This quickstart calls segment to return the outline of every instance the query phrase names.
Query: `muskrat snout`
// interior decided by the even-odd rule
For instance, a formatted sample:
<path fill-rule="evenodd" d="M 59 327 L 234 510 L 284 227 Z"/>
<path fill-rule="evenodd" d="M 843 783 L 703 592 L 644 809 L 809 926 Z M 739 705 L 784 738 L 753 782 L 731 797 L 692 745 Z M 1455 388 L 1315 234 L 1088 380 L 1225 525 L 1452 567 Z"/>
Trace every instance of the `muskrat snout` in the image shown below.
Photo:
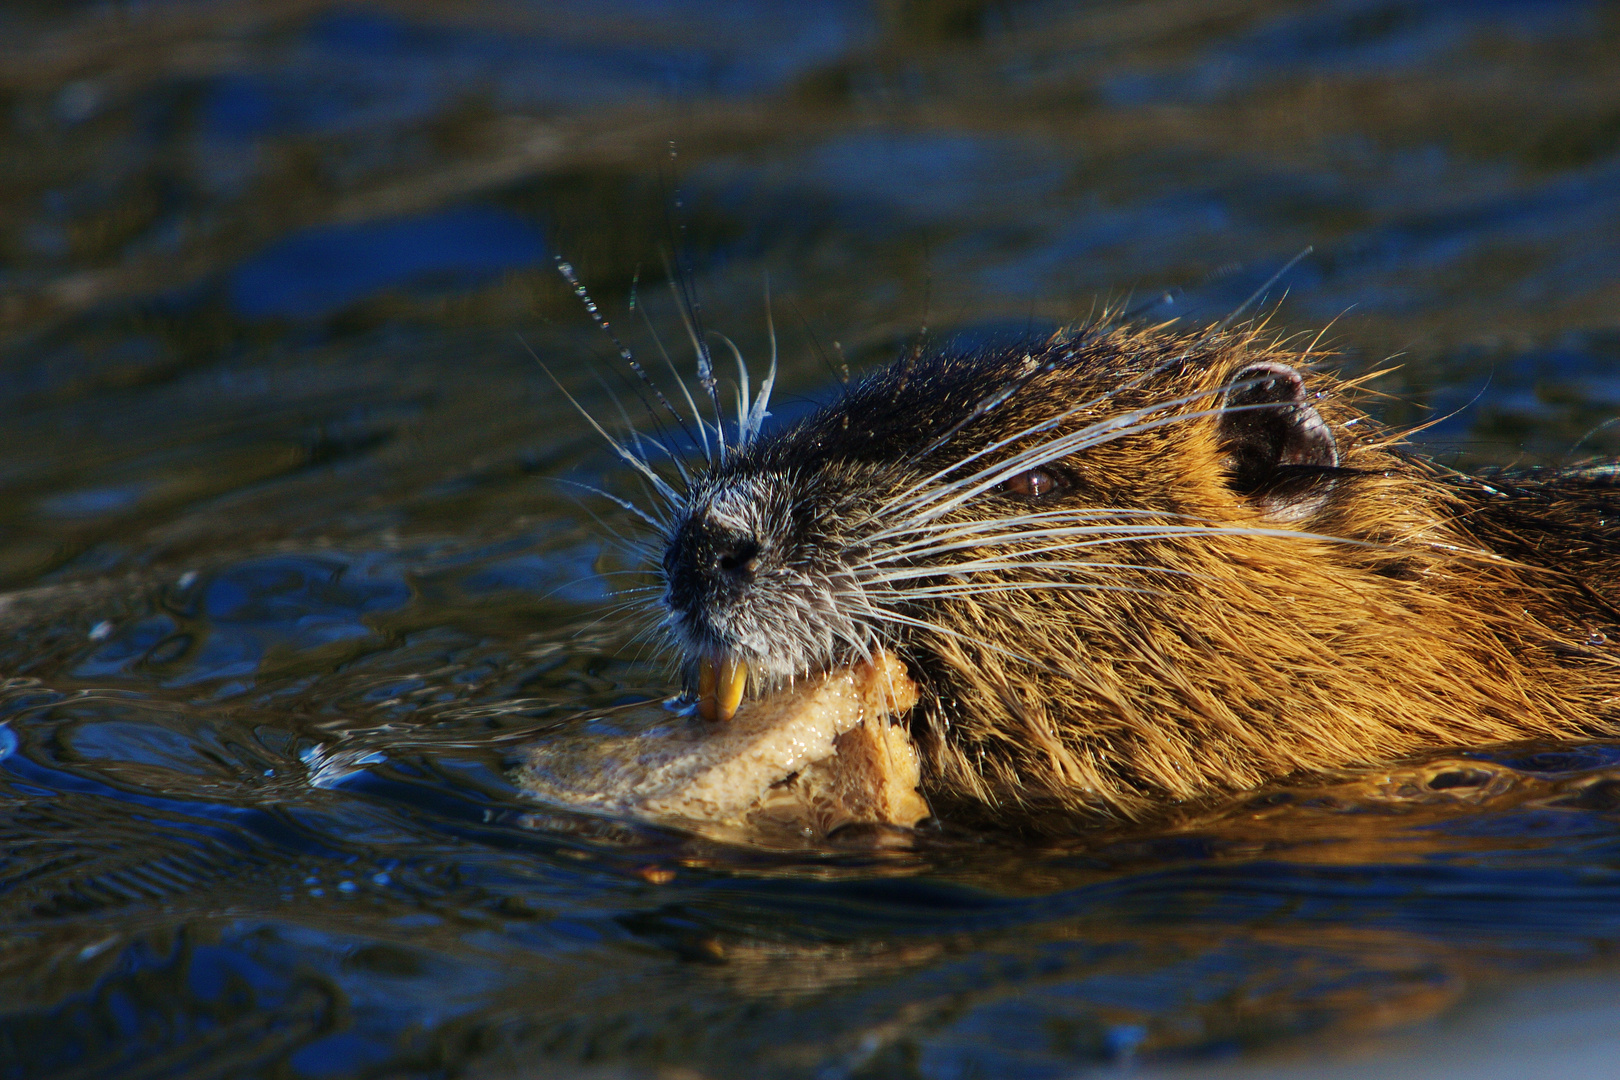
<path fill-rule="evenodd" d="M 681 520 L 668 538 L 663 558 L 666 607 L 683 631 L 687 643 L 700 654 L 738 648 L 739 629 L 748 610 L 758 605 L 757 597 L 769 567 L 774 565 L 776 544 L 758 528 L 727 520 L 707 508 L 699 507 Z"/>
<path fill-rule="evenodd" d="M 669 545 L 664 558 L 668 602 L 674 608 L 689 608 L 695 603 L 703 605 L 738 597 L 753 583 L 760 566 L 762 547 L 760 540 L 750 533 L 727 528 L 706 516 L 698 516 L 688 521 Z"/>
<path fill-rule="evenodd" d="M 755 462 L 734 460 L 726 471 L 703 477 L 692 489 L 665 531 L 662 564 L 664 621 L 683 657 L 687 690 L 697 694 L 703 716 L 724 721 L 735 710 L 746 688 L 767 691 L 869 652 L 868 637 L 861 636 L 853 615 L 860 608 L 858 588 L 846 566 L 852 551 L 848 536 L 829 531 L 826 515 L 830 500 L 795 476 Z"/>

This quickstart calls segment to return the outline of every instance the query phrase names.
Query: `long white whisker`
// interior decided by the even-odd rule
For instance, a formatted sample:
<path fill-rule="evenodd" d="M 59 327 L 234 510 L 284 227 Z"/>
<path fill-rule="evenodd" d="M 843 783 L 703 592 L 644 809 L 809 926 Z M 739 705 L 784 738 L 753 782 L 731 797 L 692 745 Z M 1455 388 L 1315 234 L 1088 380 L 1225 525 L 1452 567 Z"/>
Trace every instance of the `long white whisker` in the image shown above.
<path fill-rule="evenodd" d="M 565 478 L 553 478 L 553 482 L 579 488 L 590 493 L 606 499 L 635 516 L 652 528 L 661 533 L 669 531 L 667 524 L 653 517 L 647 512 L 627 500 L 612 494 L 596 486 Z"/>
<path fill-rule="evenodd" d="M 1049 361 L 1021 375 L 982 401 L 967 417 L 931 443 L 910 460 L 920 459 L 946 443 L 971 422 L 1004 403 L 1040 374 L 1054 369 L 1057 361 Z M 1096 407 L 1120 394 L 1133 390 L 1155 376 L 1184 362 L 1195 349 L 1213 339 L 1213 332 L 1191 338 L 1180 353 L 1145 370 L 1123 384 L 1112 388 L 1089 401 L 1070 410 L 1067 416 Z M 1106 327 L 1099 323 L 1066 343 L 1070 346 L 1060 359 L 1067 361 L 1075 358 L 1090 338 Z M 1016 439 L 1034 432 L 1032 430 L 1012 438 Z M 909 492 L 902 492 L 896 498 L 904 498 Z M 1043 421 L 1037 428 L 1048 422 Z"/>
<path fill-rule="evenodd" d="M 1126 436 L 1155 429 L 1168 424 L 1231 412 L 1275 407 L 1274 403 L 1233 406 L 1180 414 L 1143 422 L 1148 417 L 1168 409 L 1264 382 L 1266 375 L 1168 399 L 1099 421 L 1069 434 L 1031 447 L 1010 459 L 982 469 L 951 484 L 929 489 L 925 486 L 960 469 L 971 462 L 1029 436 L 1050 428 L 1119 392 L 1119 388 L 1081 406 L 1077 406 L 1047 420 L 1043 420 L 974 453 L 916 483 L 884 505 L 878 513 L 882 516 L 927 504 L 993 474 L 1000 477 L 963 494 L 967 499 L 1026 469 Z M 1020 462 L 1022 467 L 1003 471 Z"/>
<path fill-rule="evenodd" d="M 643 435 L 632 422 L 619 397 L 603 378 L 598 375 L 598 382 L 618 412 L 636 456 L 651 468 L 651 463 L 645 449 L 649 445 L 657 449 L 663 456 L 675 461 L 679 469 L 679 461 L 660 440 L 650 435 Z M 655 496 L 654 492 L 648 490 L 645 478 L 637 476 L 645 492 L 650 496 Z M 656 506 L 657 501 L 656 497 L 651 497 L 648 501 Z M 684 478 L 684 468 L 681 471 Z"/>
<path fill-rule="evenodd" d="M 739 447 L 746 445 L 748 438 L 748 423 L 750 388 L 750 379 L 746 361 L 737 345 L 727 336 L 717 331 L 710 331 L 727 346 L 734 358 L 738 371 L 738 380 L 736 406 L 737 440 Z"/>
<path fill-rule="evenodd" d="M 1064 436 L 1038 444 L 1007 460 L 989 466 L 946 486 L 923 491 L 909 499 L 892 500 L 884 506 L 884 513 L 898 512 L 910 505 L 925 505 L 940 495 L 947 494 L 1011 464 L 1057 446 L 1067 447 L 1053 456 L 1063 456 L 1098 443 L 1088 441 L 1101 434 L 1117 431 L 1113 436 L 1134 433 L 1130 428 L 1144 417 L 1210 395 L 1212 390 L 1162 402 L 1100 421 Z M 1065 419 L 1083 410 L 1085 406 L 1072 409 L 1051 420 L 1041 422 L 981 450 L 938 472 L 936 476 L 946 476 L 969 463 L 1030 435 L 1050 428 Z M 1175 420 L 1184 418 L 1179 416 L 1165 419 Z"/>
<path fill-rule="evenodd" d="M 1175 526 L 1124 526 L 1114 527 L 1092 526 L 1077 526 L 1066 529 L 1035 530 L 989 537 L 975 541 L 954 542 L 890 558 L 886 554 L 869 561 L 874 564 L 906 557 L 913 559 L 934 556 L 958 550 L 971 550 L 992 544 L 1028 539 L 1067 537 L 1101 537 L 1097 539 L 1078 539 L 1064 547 L 1069 548 L 1089 548 L 1108 544 L 1150 540 L 1195 537 L 1262 537 L 1311 540 L 1368 548 L 1379 548 L 1387 545 L 1324 534 L 1309 533 L 1288 529 L 1269 529 L 1243 526 L 1221 527 Z"/>
<path fill-rule="evenodd" d="M 1062 674 L 1038 661 L 973 635 L 960 632 L 934 623 L 868 604 L 864 609 L 876 618 L 953 638 L 994 651 L 1053 674 Z"/>
<path fill-rule="evenodd" d="M 576 639 L 583 634 L 609 620 L 613 620 L 623 612 L 646 607 L 640 601 L 609 606 L 596 617 L 578 627 L 571 636 Z"/>
<path fill-rule="evenodd" d="M 918 497 L 915 502 L 923 507 L 923 512 L 913 514 L 913 520 L 922 521 L 932 520 L 980 494 L 1027 470 L 1126 436 L 1145 432 L 1176 423 L 1243 410 L 1276 407 L 1270 403 L 1203 410 L 1124 425 L 1126 418 L 1147 416 L 1160 409 L 1210 395 L 1201 393 L 1103 422 L 1037 445 L 949 485 Z M 941 498 L 953 492 L 957 494 L 942 502 L 928 500 Z"/>
<path fill-rule="evenodd" d="M 712 453 L 709 443 L 707 426 L 685 381 L 680 374 L 654 326 L 643 305 L 639 310 L 645 325 L 651 335 L 660 354 L 681 392 L 692 413 L 693 419 L 697 426 L 700 439 L 692 441 L 699 443 L 706 461 L 712 461 Z M 682 480 L 689 486 L 691 480 L 682 469 Z M 687 431 L 687 437 L 691 439 L 690 431 L 682 424 L 683 431 Z"/>
<path fill-rule="evenodd" d="M 631 418 L 619 395 L 605 379 L 598 375 L 597 381 L 619 414 L 630 445 L 636 455 L 651 467 L 652 461 L 645 448 L 650 445 L 655 448 L 661 456 L 673 461 L 685 482 L 684 469 L 679 459 L 659 437 L 641 431 Z M 642 397 L 642 403 L 660 433 L 666 429 L 650 405 Z"/>
<path fill-rule="evenodd" d="M 962 577 L 973 574 L 1037 570 L 1063 570 L 1076 572 L 1105 574 L 1116 571 L 1129 571 L 1166 574 L 1172 576 L 1193 578 L 1205 576 L 1181 569 L 1138 564 L 1118 563 L 1093 563 L 1076 560 L 991 560 L 987 559 L 930 567 L 915 567 L 874 572 L 862 576 L 863 584 L 882 585 L 897 581 L 926 579 L 940 577 Z"/>
<path fill-rule="evenodd" d="M 555 256 L 555 262 L 559 271 L 582 302 L 590 316 L 615 347 L 620 357 L 680 427 L 685 428 L 683 419 L 634 356 L 630 349 L 619 339 L 605 315 L 591 297 L 572 266 L 560 256 Z M 659 422 L 657 410 L 643 396 L 642 401 L 655 423 Z M 634 285 L 631 296 L 631 306 L 634 306 Z M 627 425 L 633 430 L 626 417 Z"/>
<path fill-rule="evenodd" d="M 1072 408 L 1054 417 L 1041 421 L 962 458 L 918 481 L 886 502 L 879 513 L 885 515 L 903 508 L 916 493 L 928 491 L 928 486 L 958 470 L 970 463 L 1022 439 L 1056 426 L 1066 419 L 1092 408 L 1097 403 L 1093 401 Z"/>
<path fill-rule="evenodd" d="M 1210 330 L 1211 334 L 1217 333 L 1224 330 L 1246 310 L 1259 300 L 1264 293 L 1268 290 L 1301 260 L 1313 253 L 1315 246 L 1307 246 L 1285 264 L 1243 302 Z"/>
<path fill-rule="evenodd" d="M 630 452 L 603 427 L 568 391 L 526 342 L 519 338 L 532 357 L 567 400 L 610 446 L 619 457 L 648 479 L 662 497 L 673 506 L 681 506 L 683 501 L 677 492 L 643 460 Z"/>
<path fill-rule="evenodd" d="M 664 591 L 661 585 L 648 585 L 616 589 L 608 591 L 606 595 L 611 598 L 644 594 L 658 594 Z M 598 576 L 607 576 L 607 574 L 602 574 Z"/>
<path fill-rule="evenodd" d="M 1076 537 L 1119 536 L 1134 538 L 1159 538 L 1180 533 L 1203 535 L 1213 531 L 1226 531 L 1226 526 L 1183 526 L 1154 524 L 1141 524 L 1052 526 L 1047 528 L 973 534 L 920 540 L 908 545 L 897 545 L 887 548 L 868 561 L 874 565 L 921 558 L 961 550 L 971 550 L 1022 541 L 1058 539 L 1071 540 Z M 996 557 L 1004 557 L 1008 553 L 998 552 Z M 1062 546 L 1081 546 L 1071 543 Z M 1062 550 L 1055 547 L 1046 550 Z"/>
<path fill-rule="evenodd" d="M 723 434 L 723 413 L 710 352 L 695 323 L 696 316 L 695 303 L 689 297 L 683 296 L 676 282 L 676 276 L 665 255 L 666 271 L 679 314 L 695 352 L 700 386 L 707 392 L 714 410 L 714 423 L 717 436 L 717 451 L 721 462 L 727 458 L 728 447 Z"/>
<path fill-rule="evenodd" d="M 914 523 L 908 519 L 871 534 L 867 539 L 867 544 L 876 544 L 895 536 L 915 536 L 916 540 L 908 544 L 896 545 L 886 550 L 900 550 L 957 536 L 983 535 L 986 528 L 1002 529 L 1028 524 L 1084 520 L 1112 520 L 1120 518 L 1180 519 L 1194 521 L 1206 521 L 1210 519 L 1188 515 L 1141 510 L 1061 509 L 1047 512 L 999 518 L 988 521 L 933 520 Z"/>
<path fill-rule="evenodd" d="M 1071 582 L 1013 582 L 995 581 L 977 583 L 965 582 L 952 585 L 926 586 L 900 591 L 889 591 L 876 594 L 881 598 L 891 598 L 902 601 L 922 597 L 939 598 L 997 594 L 1012 591 L 1074 591 L 1120 593 L 1160 596 L 1167 595 L 1164 591 L 1131 586 L 1099 585 Z"/>
<path fill-rule="evenodd" d="M 744 435 L 742 439 L 745 445 L 756 439 L 762 430 L 778 369 L 778 346 L 772 310 L 768 276 L 765 283 L 765 298 L 768 338 L 770 346 L 770 362 L 768 371 L 750 408 Z"/>

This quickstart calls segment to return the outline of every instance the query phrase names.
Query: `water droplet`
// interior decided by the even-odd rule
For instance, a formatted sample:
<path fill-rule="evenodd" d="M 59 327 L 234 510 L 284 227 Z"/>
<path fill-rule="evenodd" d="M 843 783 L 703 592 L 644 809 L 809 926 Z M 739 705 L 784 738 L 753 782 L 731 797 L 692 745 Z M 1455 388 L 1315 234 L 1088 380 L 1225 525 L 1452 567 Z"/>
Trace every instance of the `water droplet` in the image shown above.
<path fill-rule="evenodd" d="M 99 941 L 82 947 L 77 955 L 80 960 L 88 960 L 103 952 L 118 941 L 117 936 L 111 936 Z"/>

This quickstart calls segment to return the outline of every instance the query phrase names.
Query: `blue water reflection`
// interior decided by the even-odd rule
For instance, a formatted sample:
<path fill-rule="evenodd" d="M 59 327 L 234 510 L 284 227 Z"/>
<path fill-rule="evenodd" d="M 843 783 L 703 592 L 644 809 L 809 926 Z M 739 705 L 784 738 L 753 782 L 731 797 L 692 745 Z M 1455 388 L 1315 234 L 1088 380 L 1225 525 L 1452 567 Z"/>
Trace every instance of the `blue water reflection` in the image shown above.
<path fill-rule="evenodd" d="M 251 71 L 227 73 L 211 82 L 203 113 L 203 135 L 210 140 L 245 141 L 274 135 L 356 133 L 404 125 L 479 95 L 506 107 L 546 108 L 614 105 L 648 96 L 743 95 L 779 89 L 795 77 L 859 45 L 875 31 L 871 10 L 850 0 L 817 0 L 773 9 L 743 0 L 696 5 L 617 0 L 610 3 L 563 3 L 537 10 L 538 25 L 526 32 L 520 15 L 513 33 L 475 30 L 431 18 L 414 19 L 386 11 L 353 8 L 320 14 Z M 587 27 L 619 24 L 623 32 L 606 41 L 569 30 L 572 21 Z M 693 19 L 707 29 L 692 34 Z"/>
<path fill-rule="evenodd" d="M 1378 74 L 1444 60 L 1485 34 L 1524 39 L 1567 34 L 1577 27 L 1596 28 L 1601 6 L 1588 0 L 1463 0 L 1442 3 L 1347 0 L 1257 20 L 1257 25 L 1197 55 L 1190 63 L 1156 71 L 1128 71 L 1103 80 L 1103 92 L 1112 105 L 1130 106 L 1211 100 L 1253 91 L 1257 83 L 1304 76 Z"/>
<path fill-rule="evenodd" d="M 549 254 L 540 231 L 532 222 L 511 213 L 488 207 L 466 207 L 410 219 L 322 227 L 291 236 L 237 267 L 228 286 L 232 305 L 243 317 L 308 319 L 326 315 L 385 289 L 410 286 L 467 287 L 501 271 L 540 264 Z"/>
<path fill-rule="evenodd" d="M 64 492 L 50 496 L 40 502 L 40 510 L 47 515 L 70 518 L 90 518 L 120 513 L 133 508 L 152 490 L 151 482 L 138 481 L 131 483 Z"/>
<path fill-rule="evenodd" d="M 200 583 L 196 617 L 162 613 L 124 624 L 75 667 L 76 677 L 88 679 L 137 674 L 143 667 L 164 671 L 166 685 L 179 686 L 203 680 L 248 679 L 247 684 L 273 652 L 286 656 L 331 645 L 379 640 L 369 618 L 403 607 L 411 596 L 400 565 L 384 557 L 282 557 L 243 561 Z"/>

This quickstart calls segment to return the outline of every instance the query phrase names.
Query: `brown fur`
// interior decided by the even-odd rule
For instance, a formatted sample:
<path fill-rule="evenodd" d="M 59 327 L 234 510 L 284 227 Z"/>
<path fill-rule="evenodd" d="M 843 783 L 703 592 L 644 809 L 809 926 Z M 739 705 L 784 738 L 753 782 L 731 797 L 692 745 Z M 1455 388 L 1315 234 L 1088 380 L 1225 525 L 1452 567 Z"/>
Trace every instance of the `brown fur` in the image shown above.
<path fill-rule="evenodd" d="M 824 550 L 860 550 L 862 534 L 887 523 L 861 522 L 861 512 L 970 452 L 1113 390 L 1098 406 L 1002 453 L 1130 411 L 1185 397 L 1187 402 L 1150 415 L 1182 417 L 1049 463 L 1069 482 L 1060 502 L 1022 505 L 991 491 L 954 509 L 947 520 L 969 523 L 1055 505 L 1150 512 L 1158 525 L 1200 522 L 1262 533 L 1130 538 L 1101 546 L 1041 552 L 1051 541 L 998 542 L 996 552 L 1023 552 L 1018 568 L 974 573 L 974 582 L 1106 584 L 1109 591 L 1019 587 L 918 602 L 907 609 L 931 626 L 886 629 L 886 643 L 906 659 L 926 691 L 911 730 L 924 755 L 927 793 L 936 808 L 975 806 L 999 818 L 1028 822 L 1053 809 L 1140 820 L 1171 804 L 1259 786 L 1278 778 L 1387 761 L 1424 750 L 1523 739 L 1613 735 L 1620 727 L 1620 490 L 1604 471 L 1467 478 L 1408 455 L 1355 405 L 1358 389 L 1313 370 L 1321 355 L 1265 340 L 1256 331 L 1194 334 L 1113 330 L 1061 335 L 1039 348 L 956 359 L 903 361 L 704 481 L 711 491 L 743 476 L 810 475 L 848 504 L 817 526 Z M 1337 441 L 1338 467 L 1307 499 L 1270 500 L 1236 486 L 1218 411 L 1236 374 L 1260 361 L 1296 368 Z M 997 384 L 1033 371 L 1034 379 L 920 461 L 907 460 Z M 1042 565 L 1079 558 L 1117 566 L 1094 574 Z M 960 550 L 933 562 L 950 582 L 949 566 L 987 552 Z"/>
<path fill-rule="evenodd" d="M 934 787 L 1008 809 L 1077 802 L 1134 818 L 1172 802 L 1257 786 L 1280 776 L 1383 761 L 1427 749 L 1536 737 L 1570 737 L 1614 732 L 1620 675 L 1613 648 L 1593 648 L 1594 633 L 1613 638 L 1618 618 L 1585 579 L 1595 571 L 1540 534 L 1560 502 L 1531 507 L 1529 496 L 1505 484 L 1500 495 L 1403 454 L 1323 376 L 1310 383 L 1328 397 L 1316 405 L 1339 439 L 1342 465 L 1365 474 L 1338 485 L 1327 506 L 1293 529 L 1367 543 L 1366 547 L 1298 537 L 1249 536 L 1131 541 L 1122 561 L 1186 571 L 1185 577 L 1122 569 L 1111 582 L 1138 584 L 1143 594 L 1017 591 L 943 606 L 939 621 L 965 635 L 934 645 L 952 691 L 922 721 Z M 1103 505 L 1157 508 L 1225 523 L 1275 528 L 1277 524 L 1228 487 L 1213 420 L 1172 425 L 1092 450 L 1074 464 Z M 1242 368 L 1264 358 L 1302 367 L 1312 359 L 1244 336 L 1223 340 L 1149 396 L 1168 398 L 1209 389 L 1187 412 L 1209 408 L 1214 392 Z M 1074 386 L 1050 377 L 996 421 L 1012 431 L 1039 412 L 1074 401 Z M 1046 674 L 966 641 L 970 636 L 1004 643 L 1061 675 Z M 1598 531 L 1597 522 L 1576 520 L 1551 533 L 1578 536 Z M 1163 355 L 1165 341 L 1117 342 Z"/>

